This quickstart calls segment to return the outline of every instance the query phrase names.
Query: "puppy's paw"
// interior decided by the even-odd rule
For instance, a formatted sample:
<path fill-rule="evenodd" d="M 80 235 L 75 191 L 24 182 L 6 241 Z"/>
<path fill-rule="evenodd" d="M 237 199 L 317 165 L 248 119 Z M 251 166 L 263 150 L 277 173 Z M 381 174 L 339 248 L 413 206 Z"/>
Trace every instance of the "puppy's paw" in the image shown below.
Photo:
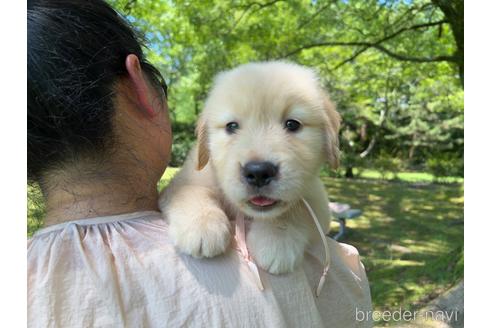
<path fill-rule="evenodd" d="M 280 274 L 293 272 L 295 268 L 299 265 L 302 260 L 304 251 L 296 247 L 287 247 L 283 248 L 277 248 L 263 251 L 257 256 L 255 258 L 256 263 L 263 269 L 267 271 L 272 274 Z"/>
<path fill-rule="evenodd" d="M 170 224 L 169 230 L 170 236 L 175 246 L 183 253 L 191 255 L 196 258 L 209 257 L 213 257 L 225 252 L 230 242 L 231 236 L 229 220 L 223 211 L 219 209 L 213 209 L 201 214 L 194 219 L 186 218 L 179 220 L 179 218 L 175 218 L 174 222 Z"/>
<path fill-rule="evenodd" d="M 280 229 L 263 224 L 258 224 L 254 223 L 248 237 L 248 245 L 253 255 L 255 262 L 263 269 L 273 274 L 279 274 L 292 272 L 302 261 L 304 255 L 304 251 L 308 240 L 308 236 L 303 231 L 297 230 L 292 227 L 285 229 Z"/>

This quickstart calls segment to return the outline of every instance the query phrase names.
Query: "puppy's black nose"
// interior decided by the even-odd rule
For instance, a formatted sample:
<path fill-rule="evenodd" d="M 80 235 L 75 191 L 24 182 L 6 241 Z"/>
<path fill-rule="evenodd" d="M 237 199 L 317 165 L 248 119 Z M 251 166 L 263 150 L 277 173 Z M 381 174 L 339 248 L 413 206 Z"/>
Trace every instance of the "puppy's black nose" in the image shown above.
<path fill-rule="evenodd" d="M 243 168 L 242 173 L 247 183 L 253 186 L 260 187 L 264 186 L 269 184 L 273 178 L 277 175 L 279 167 L 270 162 L 265 162 L 251 161 L 246 164 Z"/>

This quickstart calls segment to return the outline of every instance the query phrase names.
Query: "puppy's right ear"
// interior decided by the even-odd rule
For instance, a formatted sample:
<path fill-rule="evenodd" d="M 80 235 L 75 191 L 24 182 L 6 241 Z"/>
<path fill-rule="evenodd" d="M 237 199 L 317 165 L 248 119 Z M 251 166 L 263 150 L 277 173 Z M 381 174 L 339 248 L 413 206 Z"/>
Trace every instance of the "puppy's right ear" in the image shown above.
<path fill-rule="evenodd" d="M 209 160 L 208 134 L 205 118 L 200 117 L 197 123 L 195 133 L 198 139 L 197 144 L 198 144 L 197 149 L 198 153 L 197 160 L 197 170 L 201 170 L 205 167 Z"/>

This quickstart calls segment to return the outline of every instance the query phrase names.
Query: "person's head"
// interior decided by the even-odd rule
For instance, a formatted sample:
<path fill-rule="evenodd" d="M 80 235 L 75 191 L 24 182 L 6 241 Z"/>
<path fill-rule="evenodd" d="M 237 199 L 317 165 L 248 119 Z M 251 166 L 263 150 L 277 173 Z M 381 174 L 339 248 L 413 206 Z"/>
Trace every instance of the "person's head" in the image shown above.
<path fill-rule="evenodd" d="M 106 178 L 112 175 L 130 175 L 144 172 L 156 182 L 165 169 L 170 155 L 171 133 L 166 103 L 167 89 L 159 72 L 144 59 L 139 38 L 126 21 L 102 0 L 40 0 L 28 2 L 27 20 L 28 27 L 28 180 L 40 183 L 44 189 L 49 189 L 51 182 L 58 183 L 57 178 L 80 180 Z"/>

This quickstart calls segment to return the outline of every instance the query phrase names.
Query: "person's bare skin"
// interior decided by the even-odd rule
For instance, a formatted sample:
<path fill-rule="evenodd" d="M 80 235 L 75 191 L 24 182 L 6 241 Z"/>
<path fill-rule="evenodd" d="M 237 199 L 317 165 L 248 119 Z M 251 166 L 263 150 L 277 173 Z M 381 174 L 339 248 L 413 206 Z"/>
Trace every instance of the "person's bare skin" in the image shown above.
<path fill-rule="evenodd" d="M 45 226 L 87 218 L 150 210 L 158 210 L 157 202 L 158 196 L 156 185 L 165 170 L 170 157 L 172 136 L 166 100 L 151 84 L 143 74 L 138 59 L 135 55 L 129 55 L 126 59 L 127 77 L 123 78 L 117 83 L 115 99 L 115 112 L 113 123 L 116 142 L 110 155 L 101 162 L 101 158 L 85 158 L 51 172 L 46 175 L 42 186 L 46 202 Z"/>

